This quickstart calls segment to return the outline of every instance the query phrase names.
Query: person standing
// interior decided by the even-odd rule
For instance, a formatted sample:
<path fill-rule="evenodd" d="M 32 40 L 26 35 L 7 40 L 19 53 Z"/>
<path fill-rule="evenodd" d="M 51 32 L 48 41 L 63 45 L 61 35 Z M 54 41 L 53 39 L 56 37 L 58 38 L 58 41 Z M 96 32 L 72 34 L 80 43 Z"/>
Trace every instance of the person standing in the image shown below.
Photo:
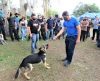
<path fill-rule="evenodd" d="M 54 22 L 54 35 L 57 35 L 58 33 L 61 29 L 61 24 L 60 19 L 58 15 L 55 15 Z M 61 36 L 59 36 L 58 38 L 59 40 Z"/>
<path fill-rule="evenodd" d="M 63 59 L 64 63 L 64 67 L 65 65 L 66 67 L 71 64 L 74 52 L 75 46 L 76 44 L 80 42 L 81 28 L 79 22 L 74 18 L 69 16 L 69 13 L 66 11 L 64 11 L 62 15 L 64 19 L 64 23 L 63 24 L 64 26 L 57 35 L 53 38 L 54 40 L 58 38 L 64 31 L 65 29 L 67 34 L 65 41 L 66 51 L 66 57 L 67 58 Z"/>
<path fill-rule="evenodd" d="M 21 33 L 21 39 L 24 40 L 26 39 L 27 33 L 27 20 L 24 18 L 26 17 L 22 17 L 21 21 L 20 21 Z"/>
<path fill-rule="evenodd" d="M 98 33 L 98 28 L 99 18 L 97 16 L 93 22 L 94 27 L 93 28 L 93 33 L 92 40 L 94 40 L 95 36 L 96 33 L 96 41 L 97 41 L 99 37 L 98 38 L 99 34 L 98 36 L 99 31 Z"/>
<path fill-rule="evenodd" d="M 82 40 L 84 42 L 86 40 L 87 34 L 87 29 L 89 25 L 89 22 L 88 21 L 85 17 L 81 22 L 80 27 L 81 25 L 81 35 L 80 40 Z"/>
<path fill-rule="evenodd" d="M 4 27 L 5 23 L 5 19 L 1 16 L 0 17 L 0 33 L 2 33 L 4 37 L 4 40 L 8 40 L 6 38 L 5 28 Z"/>
<path fill-rule="evenodd" d="M 31 46 L 31 53 L 34 54 L 35 53 L 35 49 L 37 49 L 37 43 L 39 39 L 39 32 L 41 28 L 41 27 L 38 20 L 37 19 L 35 14 L 33 14 L 32 13 L 31 18 L 28 23 L 28 32 L 30 36 L 32 41 Z"/>
<path fill-rule="evenodd" d="M 52 17 L 49 17 L 48 21 L 47 19 L 47 29 L 48 31 L 46 33 L 46 38 L 49 39 L 53 39 L 54 31 L 54 27 L 53 29 L 54 25 L 54 21 Z"/>
<path fill-rule="evenodd" d="M 10 17 L 6 18 L 8 19 L 9 27 L 9 33 L 12 41 L 14 41 L 15 38 L 18 42 L 19 40 L 19 38 L 16 31 L 15 26 L 15 19 L 12 15 L 12 13 L 10 13 Z M 13 36 L 13 34 L 14 34 L 14 35 Z"/>
<path fill-rule="evenodd" d="M 43 40 L 46 40 L 46 21 L 44 17 L 45 16 L 41 16 L 40 20 L 41 30 L 41 35 Z"/>
<path fill-rule="evenodd" d="M 86 38 L 90 37 L 90 30 L 93 26 L 92 20 L 90 19 L 88 19 L 89 24 L 87 28 L 87 34 Z"/>
<path fill-rule="evenodd" d="M 19 38 L 19 19 L 20 21 L 19 14 L 17 13 L 15 13 L 15 20 L 16 26 L 15 24 L 16 33 L 18 36 Z"/>

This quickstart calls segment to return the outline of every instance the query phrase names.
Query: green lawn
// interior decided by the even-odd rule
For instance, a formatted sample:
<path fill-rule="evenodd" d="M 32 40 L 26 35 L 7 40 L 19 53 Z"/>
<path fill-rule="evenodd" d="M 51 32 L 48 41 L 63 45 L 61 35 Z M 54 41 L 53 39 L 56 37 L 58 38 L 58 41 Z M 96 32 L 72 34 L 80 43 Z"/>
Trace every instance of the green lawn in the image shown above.
<path fill-rule="evenodd" d="M 74 57 L 73 62 L 71 66 L 67 68 L 63 66 L 63 62 L 60 60 L 64 58 L 65 54 L 64 44 L 64 40 L 60 40 L 55 41 L 49 41 L 50 47 L 48 50 L 47 55 L 47 62 L 50 64 L 51 68 L 52 69 L 45 69 L 43 65 L 41 64 L 32 65 L 35 67 L 30 75 L 31 78 L 30 81 L 99 81 L 100 79 L 100 49 L 97 48 L 95 42 L 94 44 L 91 40 L 87 40 L 85 43 L 81 43 L 76 46 L 75 54 Z M 0 45 L 0 81 L 15 81 L 14 79 L 14 75 L 19 65 L 24 57 L 30 54 L 31 54 L 30 42 L 29 41 L 13 42 L 8 41 L 7 43 L 9 44 L 5 45 Z M 20 76 L 17 81 L 28 81 L 21 76 Z M 42 41 L 40 43 L 39 41 L 39 46 L 40 46 L 46 42 Z"/>

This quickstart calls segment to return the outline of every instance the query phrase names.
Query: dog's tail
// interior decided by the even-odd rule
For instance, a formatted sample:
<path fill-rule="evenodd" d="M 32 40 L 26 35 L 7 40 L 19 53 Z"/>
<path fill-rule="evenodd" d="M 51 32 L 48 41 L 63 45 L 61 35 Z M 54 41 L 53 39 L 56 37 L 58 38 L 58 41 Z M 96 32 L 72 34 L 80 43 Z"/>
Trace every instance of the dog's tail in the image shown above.
<path fill-rule="evenodd" d="M 22 68 L 21 63 L 19 67 L 17 70 L 15 75 L 15 79 L 17 79 L 20 74 L 21 68 L 21 66 Z"/>
<path fill-rule="evenodd" d="M 15 75 L 15 79 L 17 79 L 20 73 L 20 69 L 19 67 Z"/>

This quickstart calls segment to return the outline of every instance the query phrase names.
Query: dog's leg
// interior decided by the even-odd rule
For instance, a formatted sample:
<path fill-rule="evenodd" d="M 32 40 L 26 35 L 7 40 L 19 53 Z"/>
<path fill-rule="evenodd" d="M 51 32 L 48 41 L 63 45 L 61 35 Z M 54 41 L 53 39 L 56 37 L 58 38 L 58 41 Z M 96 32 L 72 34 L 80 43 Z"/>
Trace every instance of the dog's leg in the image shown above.
<path fill-rule="evenodd" d="M 46 59 L 45 57 L 44 62 L 44 66 L 48 69 L 52 68 L 48 66 L 50 64 L 47 64 Z"/>
<path fill-rule="evenodd" d="M 50 68 L 46 62 L 45 61 L 44 66 L 48 69 L 52 68 L 51 67 Z"/>
<path fill-rule="evenodd" d="M 30 78 L 27 73 L 26 71 L 24 74 L 24 75 L 26 79 L 30 80 Z"/>
<path fill-rule="evenodd" d="M 29 64 L 29 69 L 30 69 L 28 73 L 30 73 L 31 72 L 33 68 L 32 64 Z"/>
<path fill-rule="evenodd" d="M 24 74 L 25 78 L 29 80 L 31 78 L 27 75 L 32 71 L 33 67 L 32 64 L 28 64 L 29 69 L 26 70 Z"/>
<path fill-rule="evenodd" d="M 28 75 L 28 71 L 29 69 L 30 68 L 26 67 L 24 73 L 24 77 L 29 80 L 30 78 Z"/>

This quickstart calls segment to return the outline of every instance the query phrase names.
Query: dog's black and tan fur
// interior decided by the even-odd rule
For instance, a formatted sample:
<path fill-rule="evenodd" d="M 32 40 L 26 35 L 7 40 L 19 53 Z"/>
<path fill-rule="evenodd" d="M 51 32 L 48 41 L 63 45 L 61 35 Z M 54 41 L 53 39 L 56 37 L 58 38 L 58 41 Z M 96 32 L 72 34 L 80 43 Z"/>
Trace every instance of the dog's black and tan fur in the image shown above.
<path fill-rule="evenodd" d="M 25 77 L 25 78 L 29 80 L 31 78 L 27 75 L 32 71 L 33 67 L 32 64 L 40 63 L 42 61 L 45 67 L 48 69 L 50 68 L 46 62 L 46 51 L 48 48 L 48 44 L 39 48 L 39 52 L 35 54 L 27 56 L 28 57 L 24 58 L 17 71 L 15 75 L 15 79 L 18 78 L 19 75 L 23 67 L 25 69 L 24 73 L 23 73 Z"/>

